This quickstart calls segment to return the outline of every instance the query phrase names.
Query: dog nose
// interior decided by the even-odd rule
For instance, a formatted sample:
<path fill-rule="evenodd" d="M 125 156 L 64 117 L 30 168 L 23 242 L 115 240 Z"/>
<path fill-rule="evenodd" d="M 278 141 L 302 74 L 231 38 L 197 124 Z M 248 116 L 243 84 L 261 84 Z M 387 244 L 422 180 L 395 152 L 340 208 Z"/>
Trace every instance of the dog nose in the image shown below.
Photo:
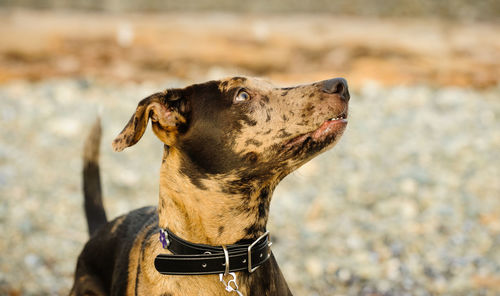
<path fill-rule="evenodd" d="M 336 78 L 332 79 L 323 81 L 322 86 L 322 91 L 326 93 L 333 94 L 338 94 L 341 98 L 343 100 L 347 102 L 350 98 L 350 95 L 348 89 L 347 81 L 343 78 Z"/>

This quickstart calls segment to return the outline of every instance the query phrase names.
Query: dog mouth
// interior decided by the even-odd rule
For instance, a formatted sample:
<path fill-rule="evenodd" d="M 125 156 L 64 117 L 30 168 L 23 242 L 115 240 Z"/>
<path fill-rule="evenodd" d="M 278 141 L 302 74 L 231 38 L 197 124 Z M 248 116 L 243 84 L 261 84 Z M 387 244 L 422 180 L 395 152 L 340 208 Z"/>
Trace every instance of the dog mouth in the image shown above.
<path fill-rule="evenodd" d="M 315 130 L 298 136 L 292 139 L 285 143 L 284 147 L 290 148 L 304 145 L 311 142 L 316 143 L 323 143 L 328 144 L 334 141 L 337 135 L 344 130 L 348 122 L 347 117 L 347 110 L 345 110 L 340 114 L 326 120 Z"/>

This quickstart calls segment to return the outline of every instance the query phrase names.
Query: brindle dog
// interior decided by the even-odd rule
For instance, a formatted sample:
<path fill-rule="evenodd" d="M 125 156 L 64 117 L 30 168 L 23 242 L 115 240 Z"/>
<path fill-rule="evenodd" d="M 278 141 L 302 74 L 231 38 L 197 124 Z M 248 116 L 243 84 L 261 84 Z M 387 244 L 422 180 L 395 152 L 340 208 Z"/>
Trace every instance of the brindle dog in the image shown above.
<path fill-rule="evenodd" d="M 159 240 L 159 228 L 168 228 L 177 235 L 190 242 L 214 245 L 226 245 L 249 239 L 254 240 L 265 232 L 271 198 L 276 185 L 288 174 L 336 143 L 346 128 L 349 95 L 346 80 L 339 78 L 294 87 L 278 88 L 264 81 L 252 78 L 235 77 L 228 79 L 192 85 L 182 89 L 171 89 L 151 95 L 141 101 L 131 119 L 112 144 L 115 151 L 120 151 L 137 143 L 145 131 L 150 119 L 155 135 L 165 144 L 160 173 L 160 190 L 158 207 L 145 207 L 107 222 L 101 199 L 98 164 L 99 126 L 94 129 L 87 143 L 84 174 L 86 197 L 86 211 L 91 237 L 78 259 L 72 295 L 228 295 L 217 275 L 191 276 L 170 276 L 160 274 L 154 267 L 155 256 L 166 252 Z M 247 271 L 237 272 L 237 282 L 242 295 L 292 295 L 275 260 L 272 256 L 252 274 Z"/>

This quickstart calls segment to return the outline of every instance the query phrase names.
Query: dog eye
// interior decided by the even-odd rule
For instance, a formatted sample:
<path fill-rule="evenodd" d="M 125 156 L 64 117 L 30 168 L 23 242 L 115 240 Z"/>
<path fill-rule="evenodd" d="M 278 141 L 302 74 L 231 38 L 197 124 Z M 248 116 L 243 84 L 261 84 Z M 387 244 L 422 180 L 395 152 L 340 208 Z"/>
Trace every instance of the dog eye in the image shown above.
<path fill-rule="evenodd" d="M 247 100 L 250 99 L 250 95 L 245 91 L 241 90 L 243 91 L 238 92 L 238 93 L 234 100 L 236 102 L 242 102 Z"/>

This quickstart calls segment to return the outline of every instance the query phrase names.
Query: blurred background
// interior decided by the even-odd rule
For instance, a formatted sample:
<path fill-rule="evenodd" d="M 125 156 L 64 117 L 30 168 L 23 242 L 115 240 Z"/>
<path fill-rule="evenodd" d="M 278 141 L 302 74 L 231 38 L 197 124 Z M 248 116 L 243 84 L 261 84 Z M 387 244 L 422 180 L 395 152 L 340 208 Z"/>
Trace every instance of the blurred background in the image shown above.
<path fill-rule="evenodd" d="M 149 132 L 138 145 L 121 153 L 112 153 L 110 142 L 128 120 L 139 100 L 159 90 L 236 75 L 258 76 L 286 86 L 342 76 L 348 80 L 352 94 L 349 126 L 339 144 L 286 178 L 276 191 L 271 206 L 269 228 L 276 243 L 272 247 L 294 295 L 500 295 L 500 1 L 435 0 L 372 1 L 368 0 L 255 1 L 205 0 L 166 1 L 0 0 L 0 295 L 66 295 L 71 287 L 76 259 L 88 237 L 82 208 L 81 159 L 83 140 L 98 112 L 102 114 L 104 133 L 101 158 L 105 205 L 110 219 L 140 206 L 156 204 L 162 144 Z"/>

